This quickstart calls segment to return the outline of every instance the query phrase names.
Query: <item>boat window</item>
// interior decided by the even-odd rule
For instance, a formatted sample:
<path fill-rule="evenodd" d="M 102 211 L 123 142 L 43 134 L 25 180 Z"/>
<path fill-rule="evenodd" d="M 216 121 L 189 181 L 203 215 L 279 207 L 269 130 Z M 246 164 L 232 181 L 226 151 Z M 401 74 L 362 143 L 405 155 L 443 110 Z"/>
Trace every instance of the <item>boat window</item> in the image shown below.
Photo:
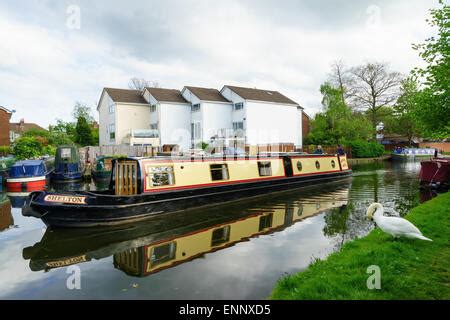
<path fill-rule="evenodd" d="M 304 205 L 300 204 L 297 211 L 297 216 L 300 216 L 298 217 L 302 216 L 303 212 L 303 206 Z"/>
<path fill-rule="evenodd" d="M 331 164 L 332 168 L 335 168 L 336 165 L 334 160 L 331 160 Z"/>
<path fill-rule="evenodd" d="M 298 171 L 302 171 L 302 165 L 301 161 L 297 161 L 297 167 Z"/>
<path fill-rule="evenodd" d="M 272 227 L 273 218 L 273 214 L 271 213 L 267 215 L 265 215 L 260 217 L 259 226 L 259 231 L 263 231 L 265 229 Z"/>
<path fill-rule="evenodd" d="M 70 159 L 71 155 L 71 148 L 61 148 L 61 159 Z"/>
<path fill-rule="evenodd" d="M 213 181 L 224 180 L 228 180 L 229 178 L 228 168 L 227 164 L 211 164 L 210 167 L 211 174 L 211 178 Z"/>
<path fill-rule="evenodd" d="M 214 230 L 212 234 L 211 246 L 215 246 L 228 242 L 230 237 L 230 226 L 224 226 L 226 227 L 219 228 Z"/>
<path fill-rule="evenodd" d="M 174 173 L 173 166 L 153 166 L 151 167 L 147 167 L 147 186 L 151 186 L 155 187 L 159 186 L 174 185 L 175 183 L 175 178 Z"/>
<path fill-rule="evenodd" d="M 271 176 L 272 174 L 271 166 L 271 162 L 270 161 L 266 161 L 264 162 L 258 161 L 258 164 L 259 176 Z"/>
<path fill-rule="evenodd" d="M 153 247 L 151 251 L 150 259 L 150 263 L 151 267 L 153 267 L 159 264 L 161 264 L 174 259 L 175 258 L 176 248 L 176 243 L 175 241 L 173 242 Z"/>
<path fill-rule="evenodd" d="M 316 161 L 315 164 L 316 168 L 319 169 L 320 169 L 320 165 L 319 161 Z"/>

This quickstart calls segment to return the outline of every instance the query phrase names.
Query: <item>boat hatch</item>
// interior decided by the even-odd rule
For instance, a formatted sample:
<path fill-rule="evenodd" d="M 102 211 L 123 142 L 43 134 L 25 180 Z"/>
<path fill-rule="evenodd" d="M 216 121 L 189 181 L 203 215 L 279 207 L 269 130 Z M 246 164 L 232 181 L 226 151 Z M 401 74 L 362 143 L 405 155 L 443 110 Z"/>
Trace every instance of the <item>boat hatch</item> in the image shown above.
<path fill-rule="evenodd" d="M 116 161 L 115 176 L 115 195 L 131 195 L 138 194 L 138 161 Z"/>

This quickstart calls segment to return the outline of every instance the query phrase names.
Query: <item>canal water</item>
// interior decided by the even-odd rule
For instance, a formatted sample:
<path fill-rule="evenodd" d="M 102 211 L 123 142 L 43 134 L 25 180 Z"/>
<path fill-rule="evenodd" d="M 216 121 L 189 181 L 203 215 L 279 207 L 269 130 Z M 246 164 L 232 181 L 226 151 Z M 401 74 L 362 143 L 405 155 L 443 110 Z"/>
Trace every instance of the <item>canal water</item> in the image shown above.
<path fill-rule="evenodd" d="M 266 299 L 280 277 L 303 270 L 314 260 L 323 258 L 340 248 L 345 241 L 366 235 L 374 226 L 365 216 L 366 208 L 373 202 L 382 202 L 389 214 L 403 215 L 430 196 L 419 192 L 418 182 L 419 162 L 386 162 L 374 164 L 354 166 L 354 177 L 343 181 L 292 190 L 263 197 L 205 209 L 161 216 L 150 220 L 118 228 L 71 230 L 48 230 L 39 219 L 21 216 L 23 197 L 19 194 L 0 193 L 0 299 Z M 87 184 L 71 186 L 51 186 L 57 190 L 75 188 L 93 189 L 106 187 Z"/>

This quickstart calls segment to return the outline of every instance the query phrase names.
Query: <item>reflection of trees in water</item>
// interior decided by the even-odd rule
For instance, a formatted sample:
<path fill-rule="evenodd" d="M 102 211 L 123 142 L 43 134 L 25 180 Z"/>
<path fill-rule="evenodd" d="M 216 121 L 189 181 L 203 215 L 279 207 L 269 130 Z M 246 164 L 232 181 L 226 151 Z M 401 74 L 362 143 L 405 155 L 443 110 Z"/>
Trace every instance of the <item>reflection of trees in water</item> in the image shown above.
<path fill-rule="evenodd" d="M 364 203 L 348 203 L 350 204 L 331 209 L 326 212 L 324 218 L 325 222 L 325 226 L 323 230 L 324 235 L 335 240 L 335 249 L 339 250 L 346 241 L 365 235 L 371 230 L 373 225 L 366 217 L 366 207 Z"/>

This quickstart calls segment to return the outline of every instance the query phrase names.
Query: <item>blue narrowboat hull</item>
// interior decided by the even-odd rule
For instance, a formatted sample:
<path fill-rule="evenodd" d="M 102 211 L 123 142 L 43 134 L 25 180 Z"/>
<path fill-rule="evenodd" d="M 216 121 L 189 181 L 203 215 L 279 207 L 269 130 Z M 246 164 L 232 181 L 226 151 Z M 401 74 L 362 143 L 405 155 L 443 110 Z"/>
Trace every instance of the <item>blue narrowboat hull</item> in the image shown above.
<path fill-rule="evenodd" d="M 64 173 L 54 172 L 51 174 L 51 178 L 52 180 L 61 182 L 65 181 L 69 182 L 70 181 L 77 181 L 82 180 L 83 176 L 83 174 L 82 172 Z"/>

